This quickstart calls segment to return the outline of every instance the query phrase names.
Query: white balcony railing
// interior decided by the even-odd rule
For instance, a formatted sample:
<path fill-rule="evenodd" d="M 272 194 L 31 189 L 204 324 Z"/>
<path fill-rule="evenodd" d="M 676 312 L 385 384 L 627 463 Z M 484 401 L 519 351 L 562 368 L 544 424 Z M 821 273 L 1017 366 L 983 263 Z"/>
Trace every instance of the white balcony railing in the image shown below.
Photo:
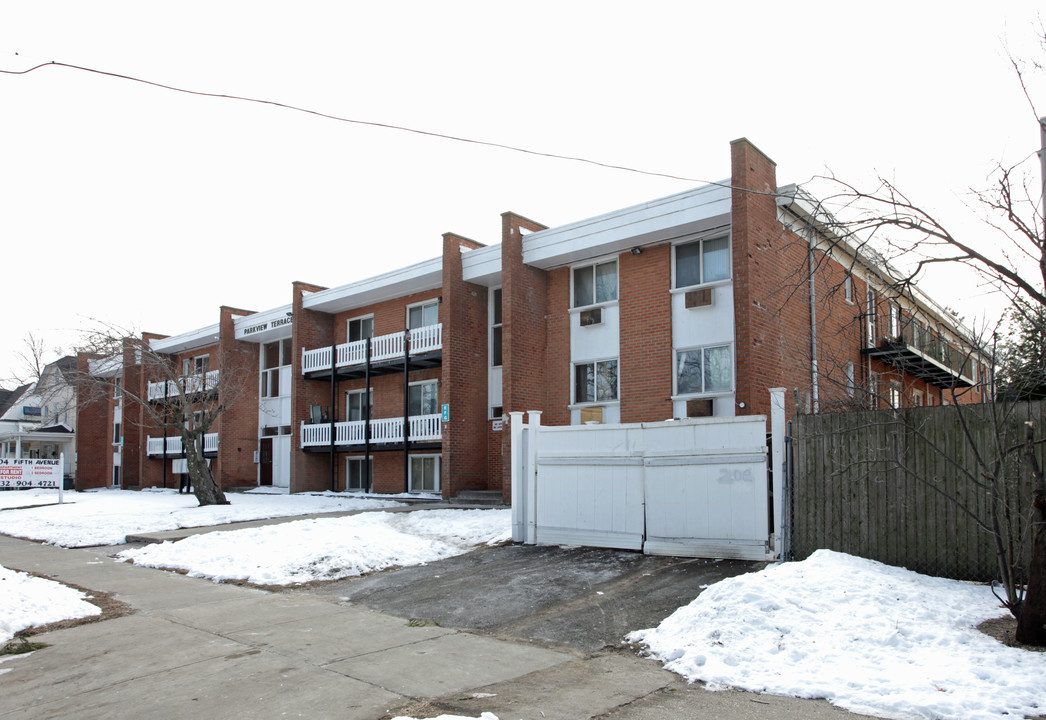
<path fill-rule="evenodd" d="M 404 339 L 407 332 L 401 332 L 371 338 L 371 363 L 402 358 L 404 354 Z M 410 352 L 412 356 L 431 352 L 442 349 L 442 323 L 409 330 L 410 338 Z M 364 365 L 366 361 L 366 339 L 339 345 L 334 348 L 336 368 L 344 368 Z M 302 372 L 306 373 L 331 369 L 332 354 L 330 346 L 311 350 L 303 349 L 302 364 Z"/>
<path fill-rule="evenodd" d="M 409 417 L 410 441 L 427 441 L 440 440 L 442 436 L 441 414 L 433 414 Z M 403 443 L 403 417 L 370 420 L 372 444 Z M 365 421 L 335 422 L 335 445 L 363 445 L 365 441 L 364 432 Z M 301 447 L 329 447 L 331 424 L 307 424 L 303 422 L 301 426 Z"/>
<path fill-rule="evenodd" d="M 185 394 L 194 394 L 201 391 L 215 389 L 219 384 L 219 370 L 211 370 L 204 374 L 198 374 L 184 377 L 176 381 L 149 382 L 147 389 L 147 401 L 152 402 L 161 401 L 167 398 L 178 397 L 180 388 Z"/>
<path fill-rule="evenodd" d="M 170 457 L 181 455 L 183 454 L 183 448 L 181 436 L 171 436 L 166 438 L 149 436 L 147 439 L 147 454 L 150 456 L 164 456 L 164 446 L 166 440 L 166 455 Z M 218 433 L 209 433 L 204 435 L 204 454 L 216 453 L 218 449 Z"/>

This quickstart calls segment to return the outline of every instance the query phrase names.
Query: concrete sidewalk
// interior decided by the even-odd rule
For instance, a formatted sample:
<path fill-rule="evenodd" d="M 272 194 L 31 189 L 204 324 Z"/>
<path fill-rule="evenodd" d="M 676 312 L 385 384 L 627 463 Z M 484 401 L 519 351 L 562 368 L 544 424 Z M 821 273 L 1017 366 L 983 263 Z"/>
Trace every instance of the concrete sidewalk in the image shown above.
<path fill-rule="evenodd" d="M 0 564 L 113 595 L 134 608 L 132 615 L 45 633 L 34 638 L 51 646 L 29 655 L 8 657 L 0 666 L 0 718 L 109 718 L 288 717 L 375 719 L 401 714 L 427 718 L 451 710 L 474 717 L 487 710 L 504 720 L 607 717 L 623 720 L 663 718 L 838 718 L 854 716 L 823 703 L 734 692 L 708 692 L 623 649 L 590 652 L 428 624 L 418 624 L 317 591 L 273 592 L 193 578 L 118 562 L 107 555 L 113 548 L 65 549 L 0 536 Z"/>

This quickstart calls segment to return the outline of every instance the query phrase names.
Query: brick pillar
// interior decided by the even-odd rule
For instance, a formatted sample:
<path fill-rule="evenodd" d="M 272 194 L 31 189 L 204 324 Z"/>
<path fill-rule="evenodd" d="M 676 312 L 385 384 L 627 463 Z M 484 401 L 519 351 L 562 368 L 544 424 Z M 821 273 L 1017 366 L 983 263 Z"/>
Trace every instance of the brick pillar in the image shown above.
<path fill-rule="evenodd" d="M 442 326 L 442 350 L 441 401 L 450 404 L 450 422 L 443 424 L 441 481 L 443 497 L 449 498 L 461 490 L 487 488 L 487 391 L 489 374 L 487 309 L 488 305 L 488 291 L 486 287 L 463 281 L 462 250 L 483 247 L 480 243 L 446 232 L 443 236 L 442 301 L 439 310 Z"/>
<path fill-rule="evenodd" d="M 329 490 L 330 464 L 328 453 L 306 453 L 301 450 L 301 423 L 309 420 L 309 409 L 311 405 L 330 406 L 330 389 L 328 380 L 307 380 L 301 373 L 302 350 L 330 346 L 334 340 L 334 316 L 302 308 L 303 292 L 315 292 L 326 288 L 295 282 L 293 286 L 293 342 L 291 439 L 290 492 Z"/>
<path fill-rule="evenodd" d="M 101 392 L 98 385 L 89 375 L 89 362 L 101 358 L 83 353 L 77 353 L 77 399 L 76 444 L 76 475 L 75 486 L 77 490 L 105 487 L 109 482 L 111 447 L 111 419 L 109 411 L 111 401 L 107 393 Z"/>
<path fill-rule="evenodd" d="M 524 229 L 535 233 L 546 227 L 513 213 L 503 213 L 502 218 L 502 279 L 503 407 L 506 414 L 512 411 L 545 410 L 547 404 L 546 385 L 549 373 L 546 352 L 549 274 L 542 270 L 524 265 L 522 250 Z M 506 427 L 502 434 L 501 490 L 506 501 L 511 497 L 509 433 Z"/>
<path fill-rule="evenodd" d="M 620 336 L 619 381 L 622 423 L 661 421 L 673 417 L 671 398 L 673 384 L 672 371 L 672 311 L 670 290 L 671 270 L 671 245 L 643 248 L 641 255 L 626 253 L 619 255 L 619 280 Z"/>
<path fill-rule="evenodd" d="M 221 399 L 224 407 L 212 431 L 220 433 L 217 463 L 218 471 L 216 478 L 222 488 L 257 486 L 257 467 L 254 461 L 254 452 L 258 447 L 259 388 L 259 344 L 237 340 L 235 334 L 234 320 L 239 317 L 250 315 L 252 311 L 223 306 L 220 310 L 218 359 L 219 363 Z"/>

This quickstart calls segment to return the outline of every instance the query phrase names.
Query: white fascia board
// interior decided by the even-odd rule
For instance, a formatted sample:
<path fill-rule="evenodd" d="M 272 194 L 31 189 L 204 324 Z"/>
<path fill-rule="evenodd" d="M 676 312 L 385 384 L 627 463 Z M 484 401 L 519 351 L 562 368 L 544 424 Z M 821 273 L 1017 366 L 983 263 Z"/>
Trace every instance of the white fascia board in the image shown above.
<path fill-rule="evenodd" d="M 110 357 L 94 360 L 88 360 L 88 374 L 93 377 L 114 377 L 120 374 L 122 370 L 122 357 L 115 355 Z"/>
<path fill-rule="evenodd" d="M 523 239 L 523 263 L 543 269 L 548 269 L 593 257 L 624 251 L 633 247 L 658 243 L 729 224 L 731 208 L 731 191 L 728 180 L 718 184 L 711 184 L 584 220 L 530 234 Z"/>
<path fill-rule="evenodd" d="M 470 250 L 462 254 L 463 279 L 468 282 L 491 287 L 501 285 L 501 244 Z"/>
<path fill-rule="evenodd" d="M 235 339 L 247 342 L 262 343 L 291 337 L 293 325 L 292 308 L 291 304 L 237 318 L 233 322 Z"/>
<path fill-rule="evenodd" d="M 303 298 L 303 308 L 328 313 L 337 313 L 416 293 L 442 287 L 442 257 L 438 257 L 361 281 L 313 293 Z"/>
<path fill-rule="evenodd" d="M 175 354 L 198 348 L 214 345 L 219 342 L 219 325 L 215 324 L 175 336 L 159 339 L 150 340 L 149 346 L 152 351 L 168 354 Z"/>

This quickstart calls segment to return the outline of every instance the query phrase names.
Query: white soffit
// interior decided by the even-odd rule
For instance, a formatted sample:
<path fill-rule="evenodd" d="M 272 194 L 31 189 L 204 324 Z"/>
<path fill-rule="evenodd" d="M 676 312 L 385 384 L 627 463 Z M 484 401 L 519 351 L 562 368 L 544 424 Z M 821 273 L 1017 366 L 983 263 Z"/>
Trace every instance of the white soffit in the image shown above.
<path fill-rule="evenodd" d="M 312 293 L 303 298 L 303 308 L 328 313 L 336 313 L 354 309 L 415 293 L 442 288 L 442 256 L 361 281 L 326 290 Z"/>
<path fill-rule="evenodd" d="M 248 315 L 234 320 L 234 334 L 236 339 L 249 342 L 262 343 L 291 337 L 293 324 L 292 305 L 286 305 L 281 307 Z"/>
<path fill-rule="evenodd" d="M 468 282 L 488 286 L 496 286 L 501 284 L 501 244 L 470 250 L 462 254 L 463 279 Z"/>
<path fill-rule="evenodd" d="M 731 191 L 727 180 L 721 184 L 707 185 L 664 198 L 644 203 L 566 225 L 530 234 L 523 239 L 523 262 L 529 265 L 546 269 L 606 254 L 622 252 L 633 247 L 656 243 L 730 224 Z"/>
<path fill-rule="evenodd" d="M 175 336 L 150 341 L 149 345 L 152 351 L 169 354 L 174 354 L 217 344 L 219 340 L 219 324 L 206 327 Z"/>

